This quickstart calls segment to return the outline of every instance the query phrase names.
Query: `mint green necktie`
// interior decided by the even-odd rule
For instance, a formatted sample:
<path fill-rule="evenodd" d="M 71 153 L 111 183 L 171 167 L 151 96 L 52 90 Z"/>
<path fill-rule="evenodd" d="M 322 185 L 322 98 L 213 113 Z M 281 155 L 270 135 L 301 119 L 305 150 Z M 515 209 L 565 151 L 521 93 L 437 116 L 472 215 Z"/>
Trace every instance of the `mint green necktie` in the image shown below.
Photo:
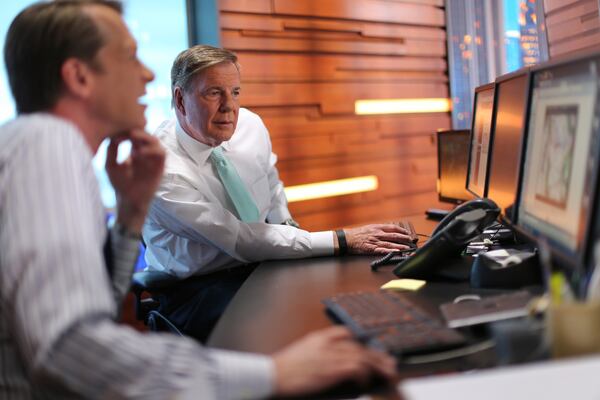
<path fill-rule="evenodd" d="M 256 205 L 249 193 L 232 163 L 225 156 L 221 147 L 217 147 L 211 152 L 210 159 L 217 171 L 221 181 L 234 205 L 240 219 L 245 222 L 259 222 L 259 213 Z"/>

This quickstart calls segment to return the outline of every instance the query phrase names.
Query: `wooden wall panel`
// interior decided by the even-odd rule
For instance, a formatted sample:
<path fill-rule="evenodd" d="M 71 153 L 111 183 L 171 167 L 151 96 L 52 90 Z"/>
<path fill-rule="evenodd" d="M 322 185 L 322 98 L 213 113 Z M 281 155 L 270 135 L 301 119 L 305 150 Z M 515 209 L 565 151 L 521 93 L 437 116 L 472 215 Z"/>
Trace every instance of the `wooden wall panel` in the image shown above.
<path fill-rule="evenodd" d="M 437 194 L 431 191 L 421 193 L 417 193 L 410 195 L 404 196 L 401 203 L 395 198 L 379 198 L 372 202 L 368 202 L 356 207 L 339 207 L 329 210 L 325 210 L 302 217 L 302 224 L 313 230 L 322 230 L 333 229 L 346 226 L 355 226 L 363 224 L 366 222 L 390 222 L 398 219 L 398 215 L 413 215 L 422 213 L 424 208 L 437 203 Z M 418 232 L 428 234 L 431 232 Z"/>
<path fill-rule="evenodd" d="M 255 82 L 293 82 L 368 81 L 377 80 L 401 82 L 447 82 L 447 77 L 444 73 L 447 68 L 446 62 L 441 58 L 407 57 L 392 57 L 382 56 L 362 57 L 343 55 L 331 56 L 327 55 L 287 54 L 284 58 L 278 53 L 265 53 L 243 52 L 238 55 L 245 83 Z"/>
<path fill-rule="evenodd" d="M 234 13 L 221 14 L 220 23 L 222 29 L 271 31 L 296 30 L 308 30 L 336 32 L 347 32 L 359 34 L 365 37 L 384 37 L 395 38 L 400 37 L 418 39 L 445 39 L 445 31 L 439 28 L 423 27 L 404 25 L 382 24 L 360 21 L 307 19 L 288 17 L 279 17 L 275 15 L 257 15 Z"/>
<path fill-rule="evenodd" d="M 544 10 L 546 14 L 552 13 L 561 8 L 565 9 L 572 6 L 581 0 L 544 0 Z"/>
<path fill-rule="evenodd" d="M 445 24 L 445 15 L 443 10 L 425 2 L 420 3 L 380 0 L 304 0 L 300 1 L 280 0 L 273 0 L 275 14 L 299 15 L 311 17 L 338 18 L 350 20 L 384 22 L 406 24 L 438 26 L 442 28 Z"/>
<path fill-rule="evenodd" d="M 545 13 L 545 17 L 549 47 L 550 58 L 556 57 L 595 47 L 600 43 L 600 22 L 598 12 L 598 0 L 581 0 L 577 1 L 567 0 L 544 0 Z"/>
<path fill-rule="evenodd" d="M 246 13 L 270 13 L 273 11 L 272 6 L 272 0 L 220 0 L 219 6 L 222 11 L 234 11 Z"/>
<path fill-rule="evenodd" d="M 426 207 L 438 205 L 435 190 L 437 164 L 433 132 L 451 127 L 448 113 L 360 116 L 354 114 L 354 100 L 364 99 L 449 97 L 447 70 L 443 0 L 354 0 L 302 1 L 220 0 L 220 20 L 222 45 L 238 53 L 242 74 L 242 105 L 258 113 L 269 129 L 281 177 L 286 186 L 366 175 L 377 175 L 380 185 L 376 191 L 289 204 L 292 212 L 305 229 L 314 230 L 396 219 L 401 216 L 422 212 Z"/>
<path fill-rule="evenodd" d="M 227 48 L 235 47 L 239 50 L 272 51 L 319 52 L 349 54 L 382 55 L 401 55 L 444 57 L 446 49 L 445 43 L 437 41 L 429 41 L 413 39 L 403 39 L 394 41 L 379 39 L 356 41 L 356 34 L 323 32 L 318 33 L 308 32 L 286 32 L 281 34 L 274 32 L 246 31 L 242 32 L 222 32 L 222 45 Z"/>
<path fill-rule="evenodd" d="M 266 83 L 253 82 L 243 84 L 243 99 L 244 105 L 250 108 L 273 105 L 290 106 L 318 105 L 323 114 L 338 114 L 343 113 L 350 114 L 354 112 L 354 101 L 360 99 L 370 99 L 415 98 L 422 97 L 427 98 L 448 97 L 448 88 L 446 84 L 440 83 L 422 83 L 364 82 L 316 83 L 290 83 L 286 82 L 278 83 Z"/>

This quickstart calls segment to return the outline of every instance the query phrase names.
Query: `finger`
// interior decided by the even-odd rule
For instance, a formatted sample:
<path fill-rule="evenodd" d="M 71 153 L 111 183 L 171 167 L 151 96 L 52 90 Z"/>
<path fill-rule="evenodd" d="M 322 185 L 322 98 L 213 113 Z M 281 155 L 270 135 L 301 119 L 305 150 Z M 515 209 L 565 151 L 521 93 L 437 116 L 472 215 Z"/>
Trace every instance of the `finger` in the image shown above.
<path fill-rule="evenodd" d="M 153 138 L 156 139 L 155 137 L 144 130 L 142 129 L 134 129 L 129 132 L 130 139 L 133 141 L 145 141 L 149 140 Z"/>
<path fill-rule="evenodd" d="M 333 352 L 337 353 L 343 357 L 349 355 L 358 354 L 364 351 L 364 346 L 360 343 L 354 339 L 341 339 L 334 342 L 330 343 L 328 348 Z"/>
<path fill-rule="evenodd" d="M 376 236 L 379 240 L 388 242 L 401 243 L 407 243 L 411 241 L 411 239 L 408 235 L 401 233 L 395 233 L 385 232 L 377 235 Z"/>
<path fill-rule="evenodd" d="M 367 361 L 370 368 L 377 373 L 386 378 L 392 380 L 396 375 L 396 362 L 394 358 L 385 353 L 379 351 L 373 350 L 367 350 Z"/>
<path fill-rule="evenodd" d="M 165 157 L 165 153 L 162 147 L 143 147 L 131 152 L 131 156 L 138 162 L 154 162 L 158 159 L 162 159 Z"/>
<path fill-rule="evenodd" d="M 107 168 L 112 167 L 117 165 L 118 148 L 120 143 L 125 139 L 120 138 L 116 137 L 111 139 L 109 145 L 107 149 L 105 167 Z"/>
<path fill-rule="evenodd" d="M 343 352 L 337 352 L 329 356 L 328 358 L 332 367 L 332 373 L 338 376 L 336 380 L 343 379 L 352 379 L 362 384 L 366 384 L 374 368 L 371 363 L 365 350 L 363 349 L 357 349 L 347 350 L 345 348 Z"/>
<path fill-rule="evenodd" d="M 389 223 L 387 224 L 380 224 L 379 223 L 378 228 L 386 232 L 393 232 L 408 233 L 406 229 L 402 227 L 395 223 Z"/>
<path fill-rule="evenodd" d="M 342 340 L 350 340 L 353 338 L 352 334 L 346 327 L 342 326 L 333 326 L 318 331 L 313 333 L 313 335 L 321 335 L 324 339 L 337 341 Z"/>
<path fill-rule="evenodd" d="M 132 157 L 137 158 L 141 160 L 149 159 L 154 161 L 155 158 L 166 158 L 166 153 L 163 147 L 157 139 L 156 141 L 152 141 L 143 143 L 138 143 L 132 146 L 132 151 L 131 153 Z"/>
<path fill-rule="evenodd" d="M 392 225 L 398 227 L 400 232 L 405 233 L 409 233 L 409 231 L 405 228 L 404 228 L 400 222 L 389 222 L 385 224 L 382 225 L 389 226 L 387 225 Z"/>
<path fill-rule="evenodd" d="M 374 253 L 379 254 L 384 253 L 388 253 L 392 251 L 402 251 L 407 250 L 412 248 L 408 245 L 395 243 L 381 242 L 375 247 L 374 252 Z"/>
<path fill-rule="evenodd" d="M 341 365 L 345 363 L 347 367 L 352 367 L 361 370 L 365 373 L 375 372 L 389 379 L 393 378 L 396 374 L 396 363 L 395 359 L 387 354 L 377 350 L 369 349 L 356 342 L 354 346 L 337 346 L 333 349 L 337 352 L 329 357 L 337 364 Z"/>

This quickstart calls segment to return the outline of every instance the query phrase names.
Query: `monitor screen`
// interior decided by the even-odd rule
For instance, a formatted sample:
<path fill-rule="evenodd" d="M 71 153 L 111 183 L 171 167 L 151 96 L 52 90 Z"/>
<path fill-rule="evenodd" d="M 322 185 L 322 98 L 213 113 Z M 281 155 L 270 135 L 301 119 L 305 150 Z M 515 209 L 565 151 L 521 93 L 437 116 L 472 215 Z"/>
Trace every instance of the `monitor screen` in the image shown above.
<path fill-rule="evenodd" d="M 527 87 L 528 79 L 527 70 L 523 72 L 497 81 L 495 89 L 495 101 L 492 134 L 492 150 L 488 159 L 487 188 L 487 197 L 494 201 L 500 208 L 503 216 L 509 220 L 513 219 L 511 212 L 506 213 L 506 208 L 513 206 L 516 198 L 518 175 L 520 162 L 521 148 L 526 103 L 528 91 Z"/>
<path fill-rule="evenodd" d="M 473 198 L 472 194 L 466 190 L 465 185 L 468 163 L 468 156 L 470 137 L 470 132 L 467 130 L 439 130 L 437 134 L 438 162 L 438 175 L 437 188 L 440 201 L 455 203 L 457 204 Z"/>
<path fill-rule="evenodd" d="M 572 61 L 538 70 L 532 74 L 532 88 L 526 134 L 526 150 L 523 162 L 522 178 L 517 211 L 517 226 L 535 238 L 543 238 L 549 243 L 552 250 L 564 261 L 573 266 L 581 265 L 595 193 L 598 162 L 598 135 L 600 111 L 598 101 L 600 57 Z"/>
<path fill-rule="evenodd" d="M 471 133 L 471 140 L 469 154 L 469 166 L 466 187 L 470 192 L 479 197 L 486 197 L 485 187 L 488 157 L 493 107 L 494 93 L 494 84 L 489 84 L 477 88 L 475 94 L 473 117 Z"/>

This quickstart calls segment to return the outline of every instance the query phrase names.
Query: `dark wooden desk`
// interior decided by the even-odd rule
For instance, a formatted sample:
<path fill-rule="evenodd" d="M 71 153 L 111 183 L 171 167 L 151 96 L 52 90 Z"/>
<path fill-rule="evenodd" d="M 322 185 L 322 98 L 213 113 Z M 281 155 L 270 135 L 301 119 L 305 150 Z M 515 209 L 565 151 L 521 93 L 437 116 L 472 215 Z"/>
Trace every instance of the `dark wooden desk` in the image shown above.
<path fill-rule="evenodd" d="M 369 263 L 377 257 L 371 256 L 347 256 L 263 262 L 259 265 L 242 286 L 218 323 L 208 341 L 209 346 L 233 350 L 264 353 L 273 353 L 309 332 L 333 325 L 324 310 L 321 300 L 336 293 L 363 290 L 375 290 L 388 281 L 395 278 L 392 272 L 392 266 L 385 266 L 376 272 L 372 272 Z M 414 294 L 416 302 L 431 312 L 439 314 L 438 305 L 462 294 L 483 292 L 470 289 L 468 284 L 429 283 Z M 417 232 L 431 232 L 437 222 L 426 220 L 422 215 L 411 219 Z M 402 376 L 420 375 L 437 369 L 429 367 L 426 371 L 401 371 Z M 395 393 L 385 393 L 384 398 L 396 398 Z"/>
<path fill-rule="evenodd" d="M 382 267 L 380 271 L 372 272 L 368 264 L 377 257 L 371 256 L 349 256 L 345 257 L 324 257 L 308 259 L 273 261 L 261 263 L 242 286 L 230 304 L 209 338 L 208 345 L 232 350 L 271 353 L 294 341 L 310 331 L 330 326 L 331 322 L 326 315 L 321 300 L 336 293 L 363 290 L 373 290 L 378 288 L 384 283 L 394 278 L 391 267 Z M 410 218 L 417 232 L 429 234 L 438 222 L 428 220 L 421 215 Z"/>

